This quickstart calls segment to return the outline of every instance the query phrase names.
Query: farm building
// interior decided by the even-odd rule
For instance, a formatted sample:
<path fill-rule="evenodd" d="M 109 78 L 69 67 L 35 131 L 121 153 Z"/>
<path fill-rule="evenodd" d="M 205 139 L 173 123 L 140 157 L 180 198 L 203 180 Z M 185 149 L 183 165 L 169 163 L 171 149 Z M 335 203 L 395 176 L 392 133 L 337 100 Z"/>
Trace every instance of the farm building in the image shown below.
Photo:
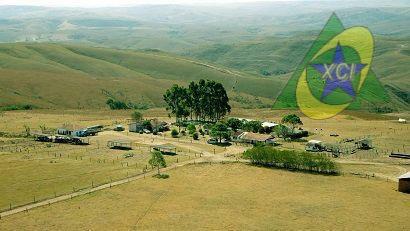
<path fill-rule="evenodd" d="M 398 183 L 398 191 L 401 192 L 406 193 L 410 193 L 410 172 L 406 172 L 408 173 L 402 175 L 398 177 L 399 182 Z"/>
<path fill-rule="evenodd" d="M 135 132 L 140 133 L 138 132 L 143 132 L 144 128 L 143 124 L 140 122 L 132 122 L 134 123 L 130 123 L 129 126 L 129 132 Z"/>
<path fill-rule="evenodd" d="M 111 140 L 107 142 L 107 146 L 111 149 L 129 150 L 133 149 L 132 148 L 132 142 L 129 140 Z"/>
<path fill-rule="evenodd" d="M 162 152 L 162 153 L 170 155 L 176 155 L 177 153 L 176 147 L 170 144 L 165 144 L 163 145 L 157 145 L 151 146 L 151 149 Z"/>
<path fill-rule="evenodd" d="M 319 152 L 325 150 L 325 147 L 322 141 L 316 140 L 309 140 L 305 147 L 306 152 L 307 151 L 314 152 Z"/>
<path fill-rule="evenodd" d="M 268 134 L 263 134 L 248 132 L 244 132 L 237 137 L 237 141 L 247 143 L 254 144 L 259 143 L 274 144 L 274 138 L 272 135 Z"/>
<path fill-rule="evenodd" d="M 58 128 L 57 130 L 57 134 L 60 135 L 71 135 L 71 131 L 69 129 L 63 128 Z"/>
<path fill-rule="evenodd" d="M 103 127 L 103 125 L 93 125 L 95 126 L 91 126 L 86 128 L 87 132 L 91 134 L 93 133 L 95 134 L 102 131 Z"/>
<path fill-rule="evenodd" d="M 278 125 L 279 124 L 277 124 L 273 122 L 264 122 L 260 125 L 264 128 L 269 128 L 273 129 L 274 127 Z"/>
<path fill-rule="evenodd" d="M 87 136 L 87 132 L 86 129 L 81 129 L 83 130 L 76 130 L 72 131 L 70 135 L 76 137 L 85 137 Z"/>
<path fill-rule="evenodd" d="M 407 123 L 406 119 L 400 118 L 398 120 L 399 123 Z"/>

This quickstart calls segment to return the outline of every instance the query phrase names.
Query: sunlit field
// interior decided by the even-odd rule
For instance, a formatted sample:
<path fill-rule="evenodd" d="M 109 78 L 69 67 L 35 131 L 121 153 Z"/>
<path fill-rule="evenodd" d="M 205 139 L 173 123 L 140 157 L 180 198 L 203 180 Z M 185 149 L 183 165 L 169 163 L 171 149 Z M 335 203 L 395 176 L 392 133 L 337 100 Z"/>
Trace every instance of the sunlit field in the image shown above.
<path fill-rule="evenodd" d="M 52 229 L 65 230 L 79 229 L 94 230 L 181 230 L 190 229 L 269 230 L 276 229 L 297 230 L 302 229 L 325 230 L 334 228 L 352 230 L 405 230 L 410 227 L 408 210 L 410 199 L 407 195 L 397 192 L 396 183 L 348 176 L 325 176 L 254 167 L 241 164 L 196 164 L 169 171 L 170 177 L 167 181 L 151 177 L 56 204 L 32 210 L 4 218 L 0 223 L 0 230 L 13 230 L 17 229 L 36 230 Z"/>

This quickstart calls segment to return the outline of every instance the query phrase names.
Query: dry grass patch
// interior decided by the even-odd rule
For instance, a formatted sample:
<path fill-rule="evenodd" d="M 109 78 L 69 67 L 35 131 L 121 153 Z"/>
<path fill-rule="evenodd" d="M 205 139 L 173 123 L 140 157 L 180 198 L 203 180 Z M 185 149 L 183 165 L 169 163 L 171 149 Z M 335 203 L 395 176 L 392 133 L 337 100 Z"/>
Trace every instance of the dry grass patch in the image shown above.
<path fill-rule="evenodd" d="M 48 229 L 61 230 L 199 230 L 207 229 L 254 230 L 290 229 L 294 230 L 307 229 L 324 230 L 328 229 L 365 230 L 405 230 L 410 228 L 410 215 L 406 212 L 410 206 L 410 196 L 396 192 L 396 183 L 345 176 L 324 176 L 254 167 L 241 164 L 204 164 L 187 166 L 169 172 L 171 177 L 165 180 L 153 178 L 149 178 L 77 198 L 68 201 L 3 218 L 0 224 L 0 230 L 44 230 Z"/>

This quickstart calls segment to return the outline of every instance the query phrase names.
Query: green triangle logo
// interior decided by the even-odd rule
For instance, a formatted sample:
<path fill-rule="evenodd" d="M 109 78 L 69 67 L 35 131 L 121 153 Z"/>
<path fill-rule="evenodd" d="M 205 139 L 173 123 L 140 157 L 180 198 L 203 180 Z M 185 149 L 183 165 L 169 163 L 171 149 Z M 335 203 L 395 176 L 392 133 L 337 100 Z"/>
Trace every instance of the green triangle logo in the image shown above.
<path fill-rule="evenodd" d="M 304 70 L 309 66 L 309 63 L 318 51 L 336 36 L 345 31 L 345 29 L 341 21 L 334 12 L 333 13 L 320 33 L 291 77 L 288 81 L 286 85 L 282 90 L 275 102 L 273 106 L 274 109 L 294 109 L 298 108 L 296 94 L 296 90 L 299 78 Z M 380 83 L 373 72 L 370 70 L 360 91 L 349 105 L 348 109 L 361 109 L 361 108 L 376 104 L 386 104 L 389 100 L 389 96 Z M 314 91 L 321 91 L 322 85 L 312 85 L 309 87 Z M 332 97 L 336 99 L 344 98 L 342 93 L 335 93 Z"/>

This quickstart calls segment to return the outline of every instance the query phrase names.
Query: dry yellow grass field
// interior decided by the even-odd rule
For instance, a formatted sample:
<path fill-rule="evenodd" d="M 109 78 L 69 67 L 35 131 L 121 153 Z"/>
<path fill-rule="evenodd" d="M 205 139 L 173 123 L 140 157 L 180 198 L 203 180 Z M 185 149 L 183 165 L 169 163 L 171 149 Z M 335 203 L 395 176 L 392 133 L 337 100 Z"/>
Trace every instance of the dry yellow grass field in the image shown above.
<path fill-rule="evenodd" d="M 408 196 L 396 192 L 396 177 L 410 170 L 410 161 L 388 158 L 390 151 L 409 152 L 410 139 L 408 125 L 397 123 L 395 117 L 386 117 L 348 112 L 323 121 L 312 120 L 302 115 L 303 127 L 313 134 L 306 139 L 317 139 L 334 144 L 344 138 L 371 137 L 375 146 L 374 150 L 362 151 L 335 159 L 339 164 L 344 176 L 329 177 L 264 169 L 240 165 L 190 166 L 171 172 L 171 179 L 161 181 L 150 179 L 143 182 L 135 182 L 117 189 L 107 190 L 55 205 L 1 219 L 0 230 L 13 229 L 13 223 L 17 229 L 79 229 L 83 226 L 92 229 L 104 229 L 106 224 L 111 229 L 165 229 L 169 227 L 184 229 L 191 227 L 198 229 L 298 229 L 297 224 L 305 228 L 331 229 L 335 224 L 347 229 L 357 226 L 369 228 L 374 224 L 380 224 L 379 228 L 400 229 L 409 225 L 403 221 L 402 209 L 394 210 L 408 204 Z M 212 155 L 214 160 L 225 160 L 225 153 L 238 155 L 250 147 L 233 145 L 226 148 L 206 144 L 207 136 L 195 142 L 188 136 L 175 139 L 166 134 L 162 136 L 124 132 L 105 131 L 90 139 L 91 146 L 76 146 L 64 144 L 52 144 L 50 148 L 44 143 L 38 143 L 26 138 L 0 138 L 0 182 L 4 187 L 0 187 L 0 210 L 25 204 L 124 178 L 131 175 L 141 174 L 148 162 L 150 145 L 161 144 L 171 144 L 177 146 L 178 156 L 165 156 L 168 165 L 198 157 L 200 153 Z M 15 135 L 23 133 L 25 125 L 34 130 L 40 130 L 40 126 L 54 129 L 66 124 L 76 128 L 100 124 L 112 128 L 116 124 L 127 124 L 131 111 L 44 110 L 6 112 L 0 116 L 0 131 Z M 279 122 L 283 115 L 296 112 L 264 109 L 245 110 L 235 108 L 230 116 Z M 109 139 L 127 139 L 132 141 L 134 157 L 124 158 L 125 151 L 107 149 L 106 144 Z M 164 109 L 149 109 L 143 113 L 147 117 L 173 122 Z M 305 142 L 284 142 L 280 140 L 279 148 L 304 149 Z M 373 203 L 379 194 L 393 204 Z M 340 137 L 331 137 L 329 133 L 337 133 Z M 151 208 L 157 207 L 158 211 L 151 213 Z M 373 211 L 368 216 L 363 215 L 368 211 Z M 268 194 L 268 199 L 259 199 Z M 408 118 L 406 113 L 400 117 Z M 368 175 L 369 179 L 359 177 Z M 162 205 L 164 213 L 159 211 Z"/>
<path fill-rule="evenodd" d="M 199 164 L 182 167 L 169 172 L 171 177 L 165 180 L 149 178 L 52 205 L 3 218 L 0 223 L 0 230 L 206 230 L 299 230 L 303 229 L 316 230 L 406 230 L 410 229 L 410 215 L 407 211 L 410 206 L 410 196 L 397 192 L 395 183 L 348 176 L 325 176 L 254 167 L 243 164 Z"/>

